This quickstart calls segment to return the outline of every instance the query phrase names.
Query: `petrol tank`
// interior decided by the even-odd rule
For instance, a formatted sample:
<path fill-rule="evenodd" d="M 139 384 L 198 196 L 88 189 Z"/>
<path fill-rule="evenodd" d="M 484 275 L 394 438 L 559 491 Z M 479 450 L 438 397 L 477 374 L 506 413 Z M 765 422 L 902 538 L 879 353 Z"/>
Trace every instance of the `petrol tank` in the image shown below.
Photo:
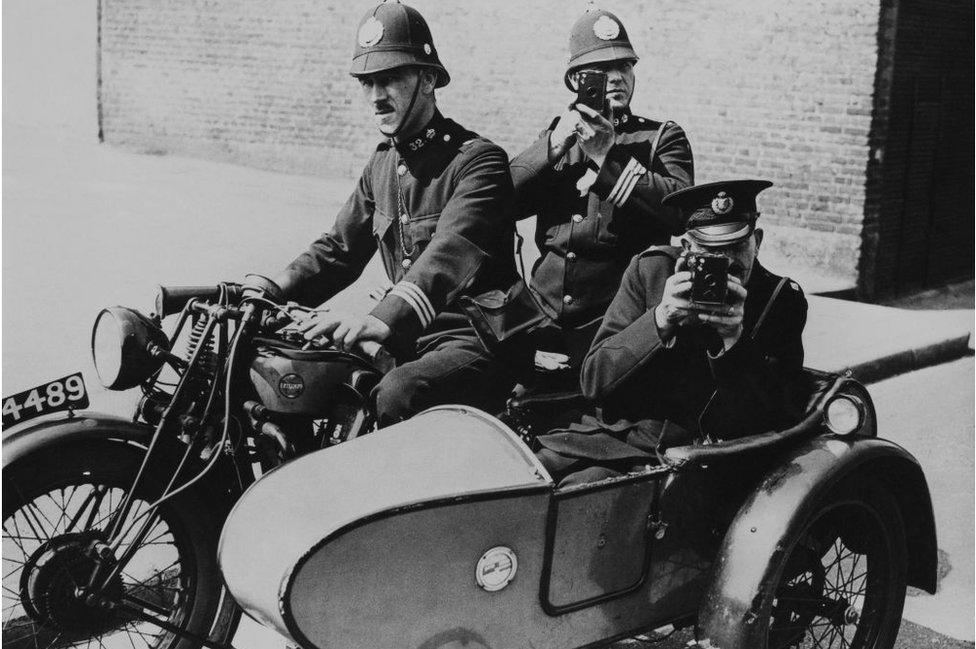
<path fill-rule="evenodd" d="M 334 403 L 336 390 L 345 385 L 358 388 L 375 384 L 376 370 L 359 357 L 337 350 L 303 350 L 281 345 L 268 344 L 258 347 L 249 369 L 249 374 L 261 401 L 269 410 L 280 413 L 304 415 L 311 417 L 327 417 L 330 404 Z"/>

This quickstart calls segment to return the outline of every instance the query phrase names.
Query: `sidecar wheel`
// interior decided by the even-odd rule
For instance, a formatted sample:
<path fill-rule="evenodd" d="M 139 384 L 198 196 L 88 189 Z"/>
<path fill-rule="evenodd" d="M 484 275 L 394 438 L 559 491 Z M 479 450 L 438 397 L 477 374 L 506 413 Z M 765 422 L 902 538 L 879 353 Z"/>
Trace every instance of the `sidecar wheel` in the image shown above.
<path fill-rule="evenodd" d="M 7 649 L 117 649 L 196 649 L 200 644 L 167 631 L 133 613 L 134 607 L 170 624 L 217 642 L 226 642 L 234 632 L 241 613 L 223 589 L 215 560 L 220 518 L 199 490 L 192 490 L 159 507 L 159 516 L 145 540 L 119 575 L 111 579 L 101 601 L 86 601 L 78 595 L 78 586 L 85 585 L 93 567 L 92 542 L 103 540 L 109 514 L 118 506 L 139 467 L 145 449 L 133 444 L 113 441 L 66 445 L 45 454 L 30 456 L 3 471 L 3 646 Z M 129 520 L 140 514 L 169 479 L 168 473 L 148 471 L 144 484 L 153 486 L 158 492 L 136 494 Z M 123 551 L 132 539 L 127 535 L 119 548 Z"/>
<path fill-rule="evenodd" d="M 777 571 L 776 587 L 763 604 L 761 619 L 769 626 L 764 649 L 822 648 L 827 649 L 890 649 L 896 640 L 905 596 L 907 553 L 904 523 L 894 499 L 878 487 L 860 488 L 844 482 L 814 509 L 800 533 L 793 541 Z"/>

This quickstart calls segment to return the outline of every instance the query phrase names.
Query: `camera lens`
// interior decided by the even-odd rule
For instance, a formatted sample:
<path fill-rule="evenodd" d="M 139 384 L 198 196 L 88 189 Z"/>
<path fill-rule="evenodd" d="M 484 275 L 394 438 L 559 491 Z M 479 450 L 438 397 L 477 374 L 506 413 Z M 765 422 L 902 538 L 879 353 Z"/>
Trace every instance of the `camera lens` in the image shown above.
<path fill-rule="evenodd" d="M 707 299 L 717 300 L 719 296 L 721 285 L 720 278 L 713 274 L 706 274 L 702 280 L 703 286 L 702 296 Z"/>

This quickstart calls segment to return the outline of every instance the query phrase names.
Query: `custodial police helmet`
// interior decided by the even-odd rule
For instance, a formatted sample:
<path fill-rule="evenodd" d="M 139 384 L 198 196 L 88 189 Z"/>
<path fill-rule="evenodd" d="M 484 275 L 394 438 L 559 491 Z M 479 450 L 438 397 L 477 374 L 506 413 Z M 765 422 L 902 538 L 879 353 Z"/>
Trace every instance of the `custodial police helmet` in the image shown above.
<path fill-rule="evenodd" d="M 428 24 L 417 10 L 397 1 L 382 2 L 369 11 L 359 23 L 350 74 L 354 76 L 360 76 L 406 66 L 418 66 L 432 68 L 436 73 L 436 88 L 449 84 L 450 76 L 439 60 Z"/>
<path fill-rule="evenodd" d="M 608 11 L 591 7 L 578 19 L 571 29 L 569 41 L 570 58 L 564 80 L 568 88 L 575 91 L 570 80 L 574 72 L 588 65 L 596 63 L 623 60 L 635 63 L 639 58 L 634 51 L 625 28 L 617 16 Z"/>

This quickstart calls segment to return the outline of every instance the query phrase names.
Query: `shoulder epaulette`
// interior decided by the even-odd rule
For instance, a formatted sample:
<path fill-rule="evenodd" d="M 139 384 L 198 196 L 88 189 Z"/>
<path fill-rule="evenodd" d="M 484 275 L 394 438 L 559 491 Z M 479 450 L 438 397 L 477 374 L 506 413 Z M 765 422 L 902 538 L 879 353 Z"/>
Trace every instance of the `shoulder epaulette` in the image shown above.
<path fill-rule="evenodd" d="M 636 255 L 639 258 L 648 257 L 658 255 L 668 256 L 674 260 L 677 260 L 682 251 L 680 248 L 672 246 L 658 245 L 653 245 Z"/>

